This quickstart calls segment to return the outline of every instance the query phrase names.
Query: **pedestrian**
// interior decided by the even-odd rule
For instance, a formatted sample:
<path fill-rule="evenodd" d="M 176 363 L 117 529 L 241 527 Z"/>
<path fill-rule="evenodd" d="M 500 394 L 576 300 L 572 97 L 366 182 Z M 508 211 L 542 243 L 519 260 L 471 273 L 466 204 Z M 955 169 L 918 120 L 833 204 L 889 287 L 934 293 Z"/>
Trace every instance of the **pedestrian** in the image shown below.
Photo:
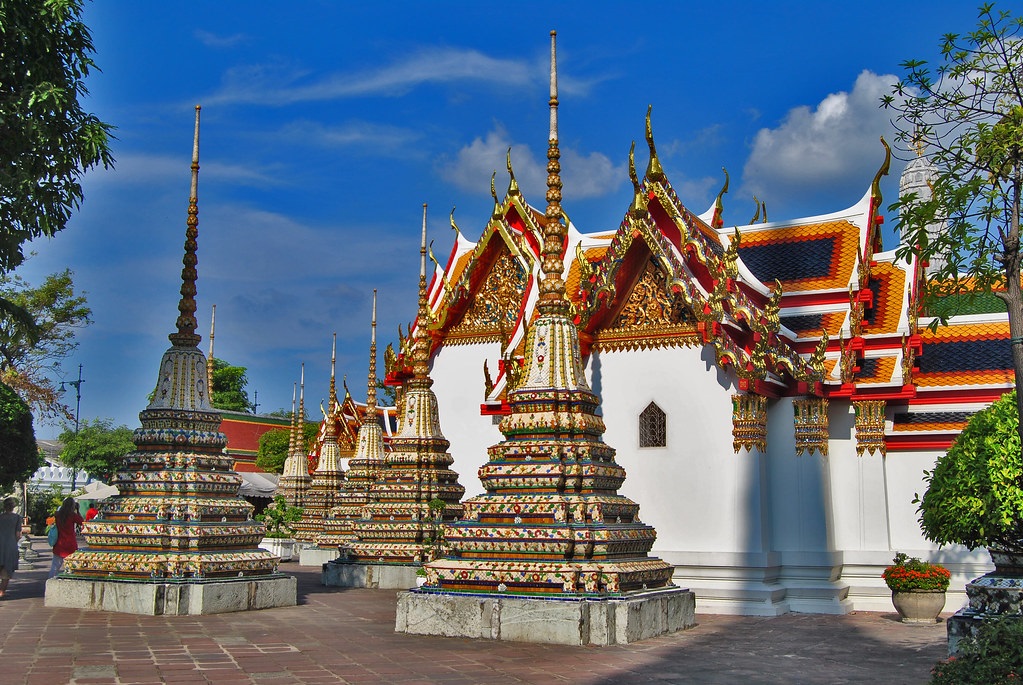
<path fill-rule="evenodd" d="M 9 497 L 3 501 L 3 513 L 0 513 L 0 600 L 5 598 L 8 585 L 13 574 L 19 567 L 18 541 L 21 537 L 22 523 L 22 516 L 14 512 L 16 501 L 15 497 Z"/>
<path fill-rule="evenodd" d="M 77 527 L 83 524 L 84 520 L 78 511 L 77 504 L 73 497 L 68 496 L 64 501 L 55 516 L 55 522 L 58 532 L 58 539 L 53 548 L 53 554 L 49 578 L 53 578 L 62 570 L 65 558 L 77 550 Z"/>
<path fill-rule="evenodd" d="M 85 518 L 86 522 L 90 521 L 96 517 L 99 513 L 99 511 L 96 507 L 94 502 L 90 502 L 90 505 L 86 513 Z"/>

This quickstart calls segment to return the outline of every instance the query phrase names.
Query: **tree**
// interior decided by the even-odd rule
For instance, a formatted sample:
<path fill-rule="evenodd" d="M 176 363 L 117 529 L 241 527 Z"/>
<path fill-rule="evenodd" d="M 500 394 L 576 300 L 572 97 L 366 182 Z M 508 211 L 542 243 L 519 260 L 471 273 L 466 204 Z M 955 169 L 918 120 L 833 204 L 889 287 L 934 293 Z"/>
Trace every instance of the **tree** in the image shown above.
<path fill-rule="evenodd" d="M 91 309 L 87 306 L 85 294 L 75 294 L 72 271 L 66 269 L 62 272 L 49 275 L 39 287 L 33 287 L 18 275 L 0 275 L 0 297 L 23 309 L 34 321 L 34 330 L 30 331 L 10 317 L 0 317 L 0 380 L 9 385 L 28 403 L 38 417 L 69 416 L 48 373 L 79 346 L 75 339 L 76 332 L 91 323 Z"/>
<path fill-rule="evenodd" d="M 35 237 L 52 236 L 64 229 L 72 211 L 79 207 L 83 197 L 80 179 L 86 170 L 101 164 L 107 169 L 114 163 L 109 147 L 112 127 L 81 108 L 80 100 L 88 94 L 84 81 L 96 67 L 91 56 L 94 50 L 90 31 L 81 20 L 83 0 L 0 0 L 0 141 L 0 273 L 8 273 L 25 261 L 22 245 Z"/>
<path fill-rule="evenodd" d="M 9 491 L 15 482 L 26 482 L 44 462 L 41 457 L 35 441 L 32 414 L 26 403 L 7 385 L 0 383 L 0 491 Z"/>
<path fill-rule="evenodd" d="M 252 411 L 252 406 L 248 398 L 245 388 L 247 384 L 246 367 L 232 366 L 219 358 L 214 358 L 213 363 L 212 390 L 212 403 L 215 408 L 237 411 L 248 412 Z"/>
<path fill-rule="evenodd" d="M 268 431 L 259 437 L 256 466 L 266 472 L 273 473 L 282 473 L 288 453 L 290 430 L 283 428 Z M 308 454 L 309 450 L 314 446 L 319 432 L 319 424 L 312 422 L 304 422 L 303 428 L 305 453 Z"/>
<path fill-rule="evenodd" d="M 900 214 L 896 226 L 904 239 L 898 255 L 938 264 L 922 286 L 925 307 L 941 298 L 991 292 L 1005 303 L 1008 313 L 1016 387 L 1023 387 L 1023 291 L 1021 287 L 1020 215 L 1023 178 L 1023 20 L 987 4 L 980 8 L 977 30 L 964 35 L 948 34 L 941 40 L 942 63 L 933 70 L 924 60 L 904 61 L 905 76 L 882 101 L 882 106 L 893 111 L 898 140 L 906 147 L 925 152 L 937 171 L 928 198 L 910 192 L 888 208 Z M 1023 393 L 1018 394 L 1017 411 L 1023 415 Z M 948 311 L 937 313 L 944 324 Z"/>
<path fill-rule="evenodd" d="M 72 430 L 64 430 L 57 439 L 65 445 L 59 457 L 66 466 L 83 471 L 100 480 L 108 481 L 122 465 L 124 456 L 134 449 L 133 431 L 126 426 L 113 427 L 112 419 L 96 419 L 81 425 L 77 433 Z"/>

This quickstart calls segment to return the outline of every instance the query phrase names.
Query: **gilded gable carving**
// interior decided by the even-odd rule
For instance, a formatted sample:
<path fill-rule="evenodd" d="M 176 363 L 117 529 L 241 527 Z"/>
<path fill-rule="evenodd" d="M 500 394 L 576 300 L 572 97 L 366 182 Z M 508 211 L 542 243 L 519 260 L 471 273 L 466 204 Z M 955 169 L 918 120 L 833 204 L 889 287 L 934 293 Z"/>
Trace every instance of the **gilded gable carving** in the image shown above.
<path fill-rule="evenodd" d="M 603 350 L 623 350 L 657 347 L 699 345 L 695 318 L 686 305 L 682 295 L 668 292 L 665 286 L 665 276 L 651 261 L 647 262 L 643 273 L 634 286 L 625 303 L 610 326 L 596 332 L 594 346 Z"/>
<path fill-rule="evenodd" d="M 500 341 L 507 331 L 512 330 L 519 315 L 528 278 L 526 270 L 512 254 L 504 252 L 497 260 L 486 277 L 461 321 L 450 329 L 447 340 L 447 344 Z"/>

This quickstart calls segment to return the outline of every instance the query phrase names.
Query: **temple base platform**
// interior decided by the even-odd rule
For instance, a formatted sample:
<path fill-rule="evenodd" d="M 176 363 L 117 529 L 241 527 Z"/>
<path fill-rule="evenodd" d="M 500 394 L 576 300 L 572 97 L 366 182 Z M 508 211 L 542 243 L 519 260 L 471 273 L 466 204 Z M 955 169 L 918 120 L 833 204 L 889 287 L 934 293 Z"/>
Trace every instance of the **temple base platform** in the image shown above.
<path fill-rule="evenodd" d="M 299 564 L 302 566 L 310 566 L 319 567 L 326 563 L 337 559 L 340 555 L 340 550 L 336 547 L 329 547 L 309 546 L 302 549 L 299 554 Z"/>
<path fill-rule="evenodd" d="M 398 593 L 395 631 L 405 633 L 542 643 L 601 646 L 630 643 L 687 629 L 695 625 L 695 594 L 688 590 L 674 587 L 609 598 L 545 598 L 486 594 L 472 595 L 432 591 L 426 588 Z"/>
<path fill-rule="evenodd" d="M 58 577 L 47 580 L 44 603 L 46 607 L 74 608 L 146 615 L 203 615 L 290 606 L 297 605 L 297 581 L 295 577 L 280 574 L 269 576 L 195 581 L 159 582 Z"/>
<path fill-rule="evenodd" d="M 371 564 L 341 560 L 335 560 L 322 565 L 322 585 L 329 586 L 380 589 L 407 589 L 417 587 L 417 571 L 423 567 L 419 565 L 383 564 Z"/>

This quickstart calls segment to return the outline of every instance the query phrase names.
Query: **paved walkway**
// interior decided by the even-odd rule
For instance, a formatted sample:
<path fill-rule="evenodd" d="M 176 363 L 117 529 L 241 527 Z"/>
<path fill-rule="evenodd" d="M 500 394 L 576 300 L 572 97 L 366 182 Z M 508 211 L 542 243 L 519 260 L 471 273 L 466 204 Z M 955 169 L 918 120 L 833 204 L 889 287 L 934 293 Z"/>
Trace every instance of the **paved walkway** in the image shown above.
<path fill-rule="evenodd" d="M 795 614 L 771 619 L 697 614 L 698 626 L 685 632 L 625 646 L 569 647 L 394 634 L 394 592 L 321 587 L 318 569 L 284 563 L 283 570 L 298 577 L 299 603 L 297 607 L 199 617 L 152 617 L 43 607 L 44 582 L 50 558 L 45 550 L 32 568 L 21 567 L 0 606 L 0 684 L 94 684 L 207 683 L 275 685 L 293 683 L 379 683 L 467 685 L 478 683 L 580 684 L 602 685 L 638 683 L 907 684 L 927 683 L 931 666 L 945 654 L 945 625 L 913 626 L 898 623 L 895 614 L 863 612 L 840 617 Z"/>

